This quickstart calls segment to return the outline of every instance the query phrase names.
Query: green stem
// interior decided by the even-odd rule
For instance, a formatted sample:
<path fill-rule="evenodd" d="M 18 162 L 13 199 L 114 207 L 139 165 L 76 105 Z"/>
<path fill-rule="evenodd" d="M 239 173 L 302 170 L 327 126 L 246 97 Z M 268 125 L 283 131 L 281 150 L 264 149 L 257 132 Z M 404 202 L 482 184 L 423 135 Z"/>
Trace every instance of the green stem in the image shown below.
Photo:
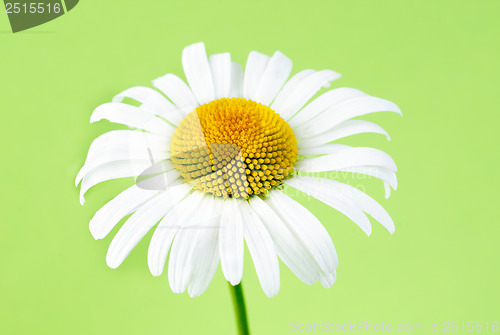
<path fill-rule="evenodd" d="M 241 283 L 235 286 L 234 286 L 229 283 L 232 295 L 234 308 L 237 321 L 238 331 L 238 335 L 249 335 L 249 332 L 247 316 L 244 299 L 242 287 Z"/>

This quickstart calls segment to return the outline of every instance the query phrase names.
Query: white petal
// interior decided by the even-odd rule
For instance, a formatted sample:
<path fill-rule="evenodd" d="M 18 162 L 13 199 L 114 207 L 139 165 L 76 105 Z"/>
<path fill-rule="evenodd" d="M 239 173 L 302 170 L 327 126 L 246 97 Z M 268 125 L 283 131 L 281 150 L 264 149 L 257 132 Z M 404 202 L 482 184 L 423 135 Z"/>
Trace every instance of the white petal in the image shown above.
<path fill-rule="evenodd" d="M 350 200 L 357 204 L 363 211 L 370 215 L 376 220 L 382 224 L 392 235 L 395 230 L 395 226 L 393 220 L 384 208 L 375 200 L 365 193 L 356 188 L 346 184 L 332 180 L 324 179 L 325 183 L 331 184 L 327 187 L 333 187 L 333 185 L 346 196 L 350 198 Z"/>
<path fill-rule="evenodd" d="M 399 107 L 395 104 L 387 100 L 365 95 L 345 100 L 334 106 L 328 109 L 302 126 L 301 129 L 313 133 L 321 133 L 349 119 L 372 113 L 386 111 L 401 114 Z"/>
<path fill-rule="evenodd" d="M 151 165 L 150 160 L 146 161 L 115 161 L 98 166 L 87 173 L 82 180 L 80 191 L 80 203 L 83 205 L 85 201 L 84 196 L 88 189 L 104 181 L 128 177 L 135 177 Z"/>
<path fill-rule="evenodd" d="M 243 87 L 243 97 L 247 99 L 254 99 L 256 93 L 260 83 L 261 78 L 265 70 L 270 59 L 270 57 L 255 51 L 253 51 L 249 54 L 245 68 Z"/>
<path fill-rule="evenodd" d="M 277 50 L 270 59 L 265 70 L 262 74 L 260 81 L 252 100 L 269 106 L 290 75 L 292 68 L 292 61 L 282 53 Z"/>
<path fill-rule="evenodd" d="M 231 83 L 231 58 L 229 53 L 222 53 L 220 54 L 214 54 L 209 57 L 209 62 L 214 82 L 215 98 L 217 99 L 227 97 L 229 97 L 230 93 Z"/>
<path fill-rule="evenodd" d="M 368 121 L 360 120 L 347 120 L 328 130 L 320 134 L 311 131 L 295 130 L 294 131 L 297 137 L 302 139 L 299 145 L 302 148 L 314 147 L 320 145 L 353 135 L 364 133 L 376 133 L 384 135 L 390 140 L 390 136 L 383 128 L 376 124 Z"/>
<path fill-rule="evenodd" d="M 231 65 L 231 88 L 229 97 L 242 97 L 243 95 L 243 72 L 242 68 L 240 64 L 236 62 L 232 62 Z"/>
<path fill-rule="evenodd" d="M 195 192 L 188 198 L 189 200 L 185 209 L 190 214 L 187 216 L 183 216 L 183 221 L 178 220 L 177 225 L 179 229 L 172 244 L 170 258 L 168 266 L 168 276 L 170 287 L 174 293 L 181 293 L 185 291 L 189 283 L 193 269 L 192 265 L 193 261 L 192 256 L 201 231 L 200 227 L 203 221 L 212 214 L 213 206 L 213 197 L 205 196 L 199 192 Z"/>
<path fill-rule="evenodd" d="M 282 260 L 298 278 L 307 284 L 311 285 L 317 281 L 322 275 L 322 271 L 315 259 L 307 247 L 303 242 L 300 236 L 296 236 L 283 222 L 279 216 L 260 197 L 253 197 L 248 201 L 254 211 L 260 218 L 268 231 L 274 243 L 279 256 Z"/>
<path fill-rule="evenodd" d="M 315 216 L 300 204 L 281 192 L 270 192 L 269 204 L 293 233 L 301 238 L 304 244 L 314 257 L 324 272 L 332 273 L 338 267 L 338 260 L 334 245 L 327 231 Z"/>
<path fill-rule="evenodd" d="M 221 213 L 224 199 L 214 198 L 214 209 L 210 217 L 208 216 L 201 222 L 199 238 L 195 243 L 195 247 L 193 251 L 192 260 L 192 273 L 188 287 L 188 293 L 192 298 L 200 295 L 206 290 L 213 278 L 217 269 L 219 261 L 219 238 L 218 240 L 220 225 Z"/>
<path fill-rule="evenodd" d="M 215 99 L 215 95 L 213 79 L 210 67 L 208 62 L 204 44 L 200 42 L 184 48 L 182 55 L 182 63 L 187 80 L 193 93 L 200 104 L 205 104 Z"/>
<path fill-rule="evenodd" d="M 301 82 L 312 75 L 318 72 L 311 69 L 307 69 L 299 72 L 292 76 L 285 84 L 281 90 L 278 94 L 271 107 L 275 110 L 275 106 L 280 107 L 279 105 L 283 105 L 286 101 L 289 94 L 288 92 L 294 91 L 296 87 L 300 86 Z M 280 98 L 281 102 L 277 100 Z"/>
<path fill-rule="evenodd" d="M 388 183 L 384 182 L 385 197 L 387 200 L 390 196 L 391 192 L 391 187 Z"/>
<path fill-rule="evenodd" d="M 148 266 L 152 275 L 154 276 L 158 276 L 162 274 L 169 251 L 174 238 L 177 232 L 177 228 L 171 225 L 176 222 L 167 214 L 161 221 L 154 233 L 149 246 L 148 251 Z"/>
<path fill-rule="evenodd" d="M 196 106 L 198 103 L 191 90 L 187 84 L 180 78 L 174 74 L 167 74 L 163 76 L 156 79 L 152 82 L 153 86 L 163 92 L 176 106 L 181 108 L 191 106 Z"/>
<path fill-rule="evenodd" d="M 324 144 L 319 146 L 313 147 L 309 147 L 303 148 L 299 147 L 299 155 L 303 156 L 316 155 L 323 155 L 336 153 L 343 150 L 350 148 L 352 147 L 347 145 L 342 144 L 332 143 L 327 143 L 329 144 Z"/>
<path fill-rule="evenodd" d="M 342 197 L 363 211 L 370 215 L 384 226 L 392 234 L 395 230 L 393 221 L 389 215 L 381 205 L 367 194 L 350 185 L 333 180 L 324 178 L 297 176 L 286 181 L 286 183 L 292 186 L 300 185 L 302 188 L 307 189 L 307 193 L 330 206 L 330 199 L 333 197 Z"/>
<path fill-rule="evenodd" d="M 105 155 L 100 155 L 87 160 L 86 164 L 80 169 L 75 182 L 78 183 L 85 178 L 87 179 L 86 185 L 90 185 L 91 174 L 95 179 L 96 174 L 92 174 L 92 171 L 99 169 L 104 169 L 105 171 L 109 171 L 108 166 L 119 167 L 119 169 L 131 166 L 139 166 L 138 170 L 131 168 L 131 172 L 127 172 L 122 176 L 118 176 L 120 170 L 118 170 L 116 175 L 108 175 L 107 179 L 103 179 L 89 187 L 89 188 L 96 184 L 106 180 L 135 176 L 134 171 L 140 173 L 141 168 L 147 163 L 149 159 L 146 154 L 141 158 L 131 158 L 128 156 L 128 152 L 114 152 L 116 153 Z M 151 165 L 150 160 L 148 165 Z M 100 172 L 96 173 L 100 175 Z"/>
<path fill-rule="evenodd" d="M 199 106 L 198 102 L 196 105 L 191 105 L 184 107 L 179 107 L 179 110 L 178 110 L 181 115 L 185 116 L 192 112 Z"/>
<path fill-rule="evenodd" d="M 125 259 L 131 251 L 148 231 L 172 208 L 189 192 L 190 188 L 188 185 L 179 185 L 159 194 L 153 198 L 147 201 L 141 206 L 137 210 L 125 223 L 113 239 L 109 247 L 106 260 L 109 267 L 114 268 L 118 267 Z"/>
<path fill-rule="evenodd" d="M 381 167 L 373 166 L 359 166 L 355 167 L 340 169 L 336 171 L 342 171 L 355 173 L 362 174 L 370 176 L 377 178 L 381 180 L 386 184 L 396 190 L 398 185 L 396 173 L 389 169 Z"/>
<path fill-rule="evenodd" d="M 336 279 L 336 273 L 334 272 L 332 273 L 325 273 L 320 279 L 321 284 L 326 288 L 328 288 L 332 286 L 335 283 Z"/>
<path fill-rule="evenodd" d="M 321 88 L 329 86 L 331 81 L 340 78 L 340 74 L 330 70 L 321 70 L 323 71 L 314 72 L 302 78 L 301 74 L 301 80 L 293 79 L 300 74 L 298 74 L 291 79 L 283 88 L 276 98 L 271 107 L 274 110 L 283 118 L 287 120 L 290 118 L 306 104 Z"/>
<path fill-rule="evenodd" d="M 114 179 L 127 178 L 125 177 L 140 177 L 146 186 L 145 181 L 150 178 L 149 185 L 153 185 L 160 182 L 164 184 L 166 180 L 170 183 L 174 182 L 180 175 L 177 170 L 168 171 L 162 175 L 158 176 L 151 176 L 151 174 L 145 174 L 145 171 L 152 166 L 150 161 L 114 161 L 103 164 L 96 167 L 90 171 L 83 177 L 80 192 L 80 201 L 83 206 L 85 201 L 84 196 L 87 191 L 94 186 L 102 182 Z M 139 187 L 149 189 L 154 189 L 156 188 L 142 187 L 139 183 L 140 178 L 138 178 L 136 183 Z"/>
<path fill-rule="evenodd" d="M 268 297 L 272 297 L 278 294 L 280 284 L 279 265 L 276 251 L 272 240 L 268 232 L 260 219 L 250 207 L 246 201 L 242 201 L 240 208 L 242 212 L 244 233 L 245 240 L 253 261 L 261 285 L 264 292 Z"/>
<path fill-rule="evenodd" d="M 353 88 L 341 87 L 329 91 L 323 94 L 304 107 L 301 111 L 287 122 L 294 128 L 300 127 L 301 126 L 321 113 L 330 107 L 334 106 L 340 102 L 353 97 L 366 95 L 365 93 L 359 90 Z"/>
<path fill-rule="evenodd" d="M 242 219 L 240 211 L 240 202 L 233 198 L 231 198 L 225 201 L 221 217 L 219 236 L 219 246 L 222 270 L 226 279 L 233 285 L 239 284 L 242 278 L 243 270 L 244 243 L 243 234 L 243 228 Z"/>
<path fill-rule="evenodd" d="M 331 184 L 323 181 L 323 178 L 317 178 L 302 176 L 294 176 L 294 177 L 284 181 L 285 184 L 293 187 L 321 201 L 345 215 L 363 230 L 368 236 L 371 234 L 372 230 L 371 224 L 368 218 L 360 208 L 355 204 L 346 200 L 344 194 L 335 188 L 327 188 Z"/>
<path fill-rule="evenodd" d="M 148 266 L 153 276 L 159 276 L 163 271 L 169 250 L 173 240 L 176 234 L 182 226 L 183 223 L 189 219 L 194 208 L 196 208 L 201 200 L 201 195 L 199 192 L 195 192 L 180 202 L 171 210 L 169 214 L 164 217 L 159 224 L 154 233 L 151 240 L 148 251 Z"/>
<path fill-rule="evenodd" d="M 142 204 L 159 193 L 157 191 L 145 190 L 138 188 L 135 184 L 119 194 L 113 199 L 107 203 L 96 212 L 89 224 L 89 228 L 91 233 L 95 239 L 101 239 L 105 237 L 123 217 L 132 213 Z"/>
<path fill-rule="evenodd" d="M 76 187 L 81 179 L 91 170 L 101 165 L 115 161 L 132 161 L 136 160 L 145 161 L 149 160 L 157 161 L 166 159 L 170 157 L 170 153 L 167 152 L 168 145 L 164 143 L 165 139 L 145 132 L 129 130 L 115 130 L 104 134 L 94 140 L 89 149 L 87 157 L 84 165 L 79 172 L 75 181 Z"/>
<path fill-rule="evenodd" d="M 390 156 L 386 153 L 377 149 L 365 147 L 353 147 L 331 154 L 323 156 L 310 158 L 306 158 L 297 162 L 296 167 L 297 171 L 304 172 L 318 172 L 333 171 L 352 167 L 368 165 L 373 166 L 378 166 L 387 168 L 393 171 L 397 171 L 396 165 Z"/>
<path fill-rule="evenodd" d="M 121 144 L 123 148 L 131 146 L 133 150 L 144 147 L 151 149 L 154 159 L 156 159 L 154 153 L 167 152 L 170 150 L 169 141 L 171 140 L 168 134 L 153 134 L 135 130 L 112 130 L 101 135 L 93 141 L 89 149 L 89 156 L 91 152 L 98 154 L 108 153 L 110 148 L 118 148 Z"/>
<path fill-rule="evenodd" d="M 116 123 L 123 124 L 133 128 L 141 129 L 155 133 L 161 134 L 166 133 L 170 133 L 174 130 L 168 123 L 144 110 L 131 105 L 120 103 L 115 103 L 106 103 L 97 107 L 92 114 L 90 122 L 93 123 L 105 119 L 111 122 Z"/>
<path fill-rule="evenodd" d="M 136 179 L 136 185 L 141 188 L 151 190 L 157 190 L 159 191 L 166 190 L 168 187 L 173 186 L 182 182 L 178 177 L 180 176 L 179 172 L 175 169 L 170 161 L 161 161 L 150 166 L 139 174 Z"/>
<path fill-rule="evenodd" d="M 153 114 L 159 115 L 163 115 L 163 110 L 168 109 L 172 110 L 176 108 L 158 92 L 148 87 L 137 86 L 129 88 L 113 97 L 112 102 L 120 103 L 126 98 L 130 98 L 139 102 L 144 109 Z"/>
<path fill-rule="evenodd" d="M 141 109 L 145 110 L 152 114 L 162 116 L 166 118 L 171 122 L 177 125 L 182 120 L 182 116 L 177 112 L 177 108 L 169 101 L 157 91 L 151 88 L 138 86 L 130 88 L 115 96 L 112 100 L 113 102 L 118 103 L 122 102 L 125 97 L 131 98 L 141 103 Z"/>

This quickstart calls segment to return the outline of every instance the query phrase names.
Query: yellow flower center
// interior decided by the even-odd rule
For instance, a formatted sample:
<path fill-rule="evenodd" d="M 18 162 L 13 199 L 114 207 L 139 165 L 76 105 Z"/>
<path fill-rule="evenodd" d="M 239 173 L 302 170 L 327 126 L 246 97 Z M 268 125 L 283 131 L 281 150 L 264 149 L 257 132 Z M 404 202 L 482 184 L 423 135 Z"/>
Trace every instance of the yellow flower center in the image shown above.
<path fill-rule="evenodd" d="M 271 189 L 280 185 L 282 180 L 291 174 L 298 155 L 296 138 L 290 126 L 272 109 L 255 101 L 238 98 L 222 98 L 200 106 L 186 116 L 175 131 L 171 143 L 172 162 L 186 182 L 190 182 L 195 189 L 223 197 L 247 198 L 253 195 L 265 195 Z"/>

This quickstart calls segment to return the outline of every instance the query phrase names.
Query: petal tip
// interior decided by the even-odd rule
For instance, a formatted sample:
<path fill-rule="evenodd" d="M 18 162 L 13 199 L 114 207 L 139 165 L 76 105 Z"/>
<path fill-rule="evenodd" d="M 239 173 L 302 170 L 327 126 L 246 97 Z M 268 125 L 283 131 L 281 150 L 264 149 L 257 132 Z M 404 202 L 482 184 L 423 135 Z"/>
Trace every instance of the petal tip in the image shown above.
<path fill-rule="evenodd" d="M 202 47 L 201 48 L 205 49 L 205 43 L 200 41 L 201 42 L 198 42 L 191 44 L 187 46 L 183 49 L 183 54 L 191 49 L 196 48 Z"/>
<path fill-rule="evenodd" d="M 230 284 L 233 286 L 239 285 L 241 282 L 241 278 L 237 279 L 232 278 L 234 279 L 229 280 Z"/>
<path fill-rule="evenodd" d="M 91 234 L 95 240 L 99 240 L 103 239 L 107 236 L 107 232 L 102 230 L 102 229 L 99 230 L 96 226 L 92 224 L 92 219 L 89 226 L 89 230 Z"/>
<path fill-rule="evenodd" d="M 94 123 L 99 121 L 103 119 L 102 118 L 99 114 L 94 111 L 94 114 L 93 112 L 90 118 L 90 123 Z"/>
<path fill-rule="evenodd" d="M 157 277 L 161 275 L 161 272 L 156 269 L 154 269 L 154 270 L 150 268 L 150 273 L 151 271 L 152 276 Z"/>
<path fill-rule="evenodd" d="M 110 260 L 107 259 L 106 262 L 108 267 L 112 269 L 114 269 L 119 268 L 117 267 L 121 264 L 116 264 L 114 261 Z"/>

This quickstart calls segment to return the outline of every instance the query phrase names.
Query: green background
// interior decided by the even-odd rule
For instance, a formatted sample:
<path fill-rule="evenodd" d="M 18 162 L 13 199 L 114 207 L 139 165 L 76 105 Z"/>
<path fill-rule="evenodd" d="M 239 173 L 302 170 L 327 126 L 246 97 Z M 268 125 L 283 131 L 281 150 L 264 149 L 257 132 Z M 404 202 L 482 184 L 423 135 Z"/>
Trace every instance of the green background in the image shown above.
<path fill-rule="evenodd" d="M 393 137 L 389 143 L 381 135 L 359 135 L 345 143 L 382 148 L 397 161 L 400 188 L 386 201 L 380 181 L 350 178 L 352 182 L 367 184 L 367 191 L 384 205 L 396 222 L 396 233 L 392 236 L 373 220 L 373 236 L 369 237 L 345 217 L 317 201 L 298 198 L 317 214 L 332 236 L 340 258 L 337 283 L 330 289 L 302 283 L 282 264 L 280 295 L 269 300 L 263 293 L 247 254 L 243 281 L 253 334 L 289 334 L 291 320 L 300 323 L 366 321 L 372 323 L 422 323 L 425 330 L 429 321 L 500 321 L 499 219 L 498 141 L 500 69 L 499 61 L 500 1 L 238 1 L 81 1 L 70 13 L 34 29 L 12 35 L 6 13 L 0 14 L 1 197 L 0 256 L 0 334 L 231 334 L 236 329 L 228 286 L 219 270 L 205 294 L 195 299 L 171 293 L 165 273 L 157 279 L 149 273 L 146 258 L 150 232 L 119 268 L 113 271 L 105 265 L 105 252 L 117 228 L 105 240 L 95 241 L 88 231 L 88 222 L 96 210 L 131 180 L 103 183 L 89 191 L 85 207 L 80 206 L 73 181 L 93 138 L 112 128 L 108 123 L 88 124 L 92 110 L 126 88 L 137 85 L 149 85 L 149 81 L 168 72 L 182 74 L 181 49 L 190 43 L 205 41 L 209 53 L 231 51 L 233 59 L 244 63 L 251 49 L 270 54 L 279 48 L 294 61 L 294 73 L 304 68 L 333 69 L 344 75 L 332 87 L 350 86 L 395 102 L 403 109 L 404 117 L 382 112 L 367 118 L 381 124 Z"/>

